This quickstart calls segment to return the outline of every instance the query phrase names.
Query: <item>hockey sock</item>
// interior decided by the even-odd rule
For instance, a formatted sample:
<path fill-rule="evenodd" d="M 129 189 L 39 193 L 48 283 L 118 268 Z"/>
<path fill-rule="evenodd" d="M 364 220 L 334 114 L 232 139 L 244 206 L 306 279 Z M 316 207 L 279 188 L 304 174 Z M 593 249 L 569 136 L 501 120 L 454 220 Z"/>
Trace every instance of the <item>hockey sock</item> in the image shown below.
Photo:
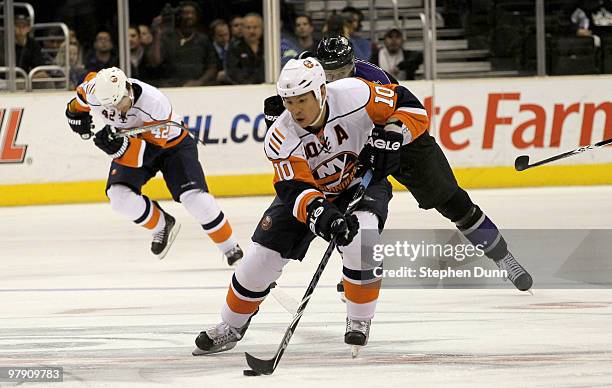
<path fill-rule="evenodd" d="M 233 231 L 230 224 L 216 202 L 215 198 L 208 193 L 200 190 L 191 190 L 184 193 L 180 196 L 180 200 L 188 211 L 202 226 L 204 230 L 223 253 L 227 252 L 237 245 L 237 241 L 233 235 Z"/>
<path fill-rule="evenodd" d="M 270 291 L 269 287 L 264 290 L 259 292 L 250 290 L 241 285 L 234 274 L 230 285 L 222 311 L 222 320 L 234 328 L 241 328 L 246 324 L 250 316 L 253 315 Z"/>
<path fill-rule="evenodd" d="M 236 269 L 232 279 L 222 311 L 222 319 L 231 326 L 237 328 L 244 326 L 250 317 L 269 293 L 271 284 L 279 278 L 285 265 L 292 260 L 282 258 L 279 253 L 254 242 L 245 252 L 242 262 Z"/>
<path fill-rule="evenodd" d="M 358 211 L 354 213 L 358 218 L 360 227 L 359 232 L 350 244 L 339 248 L 342 254 L 343 266 L 343 276 L 344 294 L 346 299 L 347 309 L 347 315 L 350 319 L 369 320 L 374 316 L 375 312 L 381 284 L 381 279 L 374 275 L 374 270 L 379 267 L 382 263 L 371 260 L 362 260 L 361 252 L 362 244 L 371 246 L 379 241 L 378 226 L 378 217 L 370 212 Z M 367 229 L 367 233 L 362 232 Z"/>
<path fill-rule="evenodd" d="M 107 190 L 107 194 L 110 200 L 112 209 L 118 213 L 124 215 L 138 225 L 148 229 L 155 233 L 161 230 L 165 225 L 165 219 L 159 206 L 148 198 L 148 197 L 134 193 L 131 189 L 123 185 L 113 185 Z"/>
<path fill-rule="evenodd" d="M 456 226 L 467 239 L 475 246 L 479 246 L 489 258 L 496 260 L 502 259 L 508 254 L 507 243 L 494 223 L 482 211 L 477 205 L 473 206 L 464 217 L 456 222 Z"/>

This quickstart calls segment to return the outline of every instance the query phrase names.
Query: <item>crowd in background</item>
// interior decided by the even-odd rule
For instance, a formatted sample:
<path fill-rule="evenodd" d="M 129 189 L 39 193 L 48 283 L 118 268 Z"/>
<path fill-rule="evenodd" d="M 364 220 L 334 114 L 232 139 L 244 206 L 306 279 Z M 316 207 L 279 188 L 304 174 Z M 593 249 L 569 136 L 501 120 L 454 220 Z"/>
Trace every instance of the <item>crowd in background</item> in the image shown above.
<path fill-rule="evenodd" d="M 166 3 L 149 22 L 130 26 L 128 33 L 130 56 L 131 75 L 156 86 L 168 87 L 263 83 L 265 81 L 262 18 L 259 12 L 251 12 L 241 15 L 227 15 L 204 24 L 207 9 L 203 9 L 200 1 L 182 1 L 175 7 Z M 383 45 L 379 46 L 360 34 L 363 15 L 358 9 L 349 7 L 331 14 L 321 33 L 316 34 L 310 16 L 297 14 L 289 7 L 284 7 L 281 40 L 281 65 L 304 51 L 315 52 L 319 39 L 325 34 L 340 34 L 348 38 L 353 46 L 356 58 L 376 63 L 400 79 L 413 79 L 415 71 L 422 60 L 420 53 L 412 53 L 402 49 L 403 41 L 402 31 L 395 29 L 388 31 Z M 79 36 L 67 18 L 70 31 L 69 48 L 70 86 L 75 88 L 89 72 L 112 66 L 119 66 L 116 27 L 112 23 L 101 23 L 94 33 L 91 29 L 79 28 L 83 36 Z M 15 21 L 16 33 L 16 65 L 28 72 L 33 68 L 45 64 L 65 65 L 65 42 L 59 40 L 42 40 L 42 45 L 32 38 L 29 16 L 16 9 Z M 39 77 L 47 76 L 46 72 L 40 72 Z M 93 36 L 87 36 L 88 30 Z"/>

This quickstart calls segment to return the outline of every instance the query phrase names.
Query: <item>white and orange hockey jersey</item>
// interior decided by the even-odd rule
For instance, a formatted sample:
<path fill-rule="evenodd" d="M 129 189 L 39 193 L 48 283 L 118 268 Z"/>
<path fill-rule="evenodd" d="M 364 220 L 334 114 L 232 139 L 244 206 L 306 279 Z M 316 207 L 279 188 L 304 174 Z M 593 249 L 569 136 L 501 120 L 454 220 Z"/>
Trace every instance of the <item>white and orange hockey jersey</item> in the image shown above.
<path fill-rule="evenodd" d="M 77 87 L 77 97 L 70 102 L 71 111 L 94 112 L 106 124 L 116 128 L 119 132 L 123 129 L 129 129 L 171 121 L 180 122 L 181 118 L 173 110 L 169 99 L 158 89 L 137 79 L 129 78 L 128 81 L 132 86 L 134 98 L 134 103 L 124 116 L 119 111 L 111 107 L 102 106 L 94 95 L 96 72 L 90 72 L 82 84 Z M 147 143 L 166 148 L 171 147 L 181 142 L 188 133 L 177 126 L 167 126 L 145 133 L 129 139 L 130 143 L 125 153 L 114 161 L 129 167 L 141 167 L 144 153 Z"/>
<path fill-rule="evenodd" d="M 325 126 L 315 135 L 302 128 L 293 119 L 289 111 L 283 112 L 267 132 L 264 144 L 266 156 L 272 161 L 275 171 L 274 182 L 276 192 L 283 202 L 293 209 L 293 214 L 300 222 L 306 222 L 306 206 L 317 196 L 332 199 L 348 188 L 359 183 L 359 179 L 354 179 L 358 157 L 375 125 L 384 125 L 390 120 L 400 120 L 403 124 L 404 145 L 408 143 L 426 131 L 429 123 L 426 111 L 420 101 L 406 88 L 398 85 L 380 85 L 357 78 L 347 78 L 327 84 L 327 99 L 328 113 Z"/>

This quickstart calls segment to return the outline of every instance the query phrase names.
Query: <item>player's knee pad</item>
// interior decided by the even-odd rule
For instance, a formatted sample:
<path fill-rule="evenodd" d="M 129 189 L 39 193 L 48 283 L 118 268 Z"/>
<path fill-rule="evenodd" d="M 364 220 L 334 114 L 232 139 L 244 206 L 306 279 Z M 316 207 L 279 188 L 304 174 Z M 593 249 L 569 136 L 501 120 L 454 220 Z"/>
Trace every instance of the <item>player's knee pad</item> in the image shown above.
<path fill-rule="evenodd" d="M 107 195 L 110 201 L 111 207 L 113 210 L 121 214 L 128 216 L 133 219 L 138 218 L 143 212 L 146 206 L 145 200 L 141 196 L 137 194 L 128 187 L 120 184 L 115 184 L 110 186 L 107 191 Z"/>
<path fill-rule="evenodd" d="M 268 290 L 269 286 L 281 276 L 283 267 L 291 260 L 280 257 L 280 253 L 265 247 L 256 243 L 252 243 L 252 245 L 245 251 L 243 259 L 236 269 L 234 275 L 236 280 L 240 286 L 252 292 L 260 292 Z"/>
<path fill-rule="evenodd" d="M 189 213 L 201 224 L 206 224 L 217 218 L 219 216 L 220 210 L 214 197 L 208 193 L 198 189 L 194 189 L 182 193 L 179 199 Z"/>
<path fill-rule="evenodd" d="M 436 210 L 446 218 L 455 223 L 468 216 L 470 211 L 474 208 L 474 204 L 466 191 L 461 188 L 458 188 L 451 198 L 441 206 L 436 207 Z"/>
<path fill-rule="evenodd" d="M 379 221 L 378 217 L 373 213 L 365 211 L 357 211 L 353 214 L 358 217 L 359 225 L 359 230 L 357 234 L 353 239 L 349 245 L 338 248 L 342 255 L 343 265 L 344 267 L 356 270 L 365 269 L 371 269 L 369 268 L 364 268 L 364 263 L 362 263 L 362 247 L 372 246 L 379 241 L 380 235 L 378 231 Z M 365 265 L 365 267 L 370 267 L 370 265 Z"/>

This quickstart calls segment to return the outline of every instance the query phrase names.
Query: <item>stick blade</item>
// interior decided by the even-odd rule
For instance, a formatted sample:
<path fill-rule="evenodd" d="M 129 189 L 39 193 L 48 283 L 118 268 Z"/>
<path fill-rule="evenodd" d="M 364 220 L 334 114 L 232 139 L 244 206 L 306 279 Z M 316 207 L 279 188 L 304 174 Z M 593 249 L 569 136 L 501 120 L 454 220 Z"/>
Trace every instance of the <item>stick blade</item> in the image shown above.
<path fill-rule="evenodd" d="M 274 359 L 269 360 L 265 360 L 259 359 L 251 355 L 247 352 L 245 352 L 245 355 L 248 366 L 254 371 L 260 374 L 267 375 L 271 375 L 274 371 Z"/>
<path fill-rule="evenodd" d="M 518 156 L 515 160 L 515 170 L 518 171 L 522 171 L 528 168 L 529 162 L 529 156 L 525 155 L 520 155 L 522 156 Z"/>

